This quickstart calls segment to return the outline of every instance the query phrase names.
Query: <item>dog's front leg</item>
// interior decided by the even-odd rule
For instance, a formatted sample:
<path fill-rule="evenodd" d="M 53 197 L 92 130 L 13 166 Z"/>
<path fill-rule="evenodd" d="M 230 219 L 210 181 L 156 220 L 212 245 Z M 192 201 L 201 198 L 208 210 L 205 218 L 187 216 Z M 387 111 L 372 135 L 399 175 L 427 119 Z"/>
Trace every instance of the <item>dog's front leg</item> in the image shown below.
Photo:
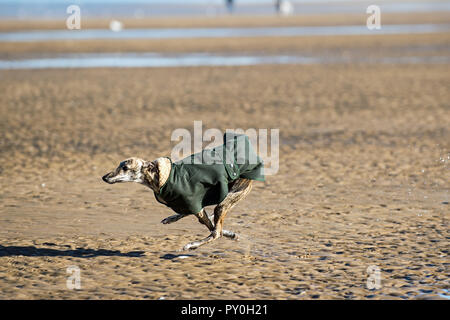
<path fill-rule="evenodd" d="M 191 242 L 184 246 L 182 250 L 192 250 L 196 249 L 201 246 L 219 238 L 219 235 L 213 231 L 209 236 L 201 240 L 197 241 Z"/>
<path fill-rule="evenodd" d="M 166 224 L 174 223 L 175 222 L 182 218 L 187 216 L 187 214 L 177 214 L 168 217 L 162 220 L 161 223 Z"/>

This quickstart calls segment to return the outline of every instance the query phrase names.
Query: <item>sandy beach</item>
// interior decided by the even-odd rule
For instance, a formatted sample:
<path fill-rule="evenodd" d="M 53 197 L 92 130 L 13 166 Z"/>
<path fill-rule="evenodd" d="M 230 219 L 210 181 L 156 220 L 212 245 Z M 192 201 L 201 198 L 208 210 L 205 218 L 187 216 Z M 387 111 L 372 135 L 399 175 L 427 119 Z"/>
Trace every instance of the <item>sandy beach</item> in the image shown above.
<path fill-rule="evenodd" d="M 315 65 L 273 65 L 230 67 L 15 70 L 0 70 L 0 237 L 0 299 L 445 299 L 450 288 L 449 254 L 450 126 L 450 64 L 319 64 Z M 202 120 L 204 129 L 268 128 L 280 130 L 279 172 L 263 182 L 257 182 L 249 196 L 226 217 L 225 227 L 240 234 L 240 241 L 222 239 L 193 251 L 177 252 L 188 242 L 207 236 L 207 230 L 191 216 L 168 226 L 159 222 L 173 212 L 156 202 L 151 191 L 137 184 L 106 185 L 100 178 L 126 157 L 135 156 L 150 160 L 169 155 L 176 142 L 170 141 L 171 132 L 178 128 L 193 129 L 193 122 Z M 167 40 L 159 41 L 19 43 L 1 44 L 0 55 L 2 59 L 67 52 L 186 52 L 320 52 L 331 50 L 337 56 L 358 48 L 373 56 L 412 54 L 449 57 L 450 34 L 424 34 L 411 36 L 298 37 L 273 39 Z M 81 290 L 69 290 L 66 286 L 68 266 L 77 266 L 81 272 Z M 380 289 L 368 289 L 369 267 L 380 270 Z"/>

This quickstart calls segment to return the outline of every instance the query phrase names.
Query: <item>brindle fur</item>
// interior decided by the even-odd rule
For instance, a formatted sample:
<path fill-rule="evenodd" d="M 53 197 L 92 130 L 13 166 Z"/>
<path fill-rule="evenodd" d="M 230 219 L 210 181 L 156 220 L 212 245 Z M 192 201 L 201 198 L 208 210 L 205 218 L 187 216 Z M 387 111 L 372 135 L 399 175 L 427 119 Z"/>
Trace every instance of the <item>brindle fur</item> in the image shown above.
<path fill-rule="evenodd" d="M 224 200 L 215 207 L 212 221 L 204 208 L 195 215 L 200 223 L 206 226 L 211 233 L 209 236 L 201 240 L 189 243 L 183 247 L 183 250 L 192 250 L 217 239 L 224 236 L 230 239 L 238 239 L 238 235 L 234 232 L 223 229 L 224 220 L 228 212 L 240 201 L 245 198 L 252 188 L 252 180 L 244 179 L 238 179 L 230 184 L 230 191 Z M 170 172 L 170 168 L 163 157 L 150 162 L 137 158 L 129 158 L 120 163 L 118 167 L 113 171 L 105 175 L 102 179 L 106 182 L 111 184 L 122 182 L 136 182 L 145 185 L 154 191 L 157 197 L 160 188 L 164 183 Z M 164 224 L 168 224 L 173 223 L 187 216 L 186 214 L 175 214 L 160 221 Z"/>

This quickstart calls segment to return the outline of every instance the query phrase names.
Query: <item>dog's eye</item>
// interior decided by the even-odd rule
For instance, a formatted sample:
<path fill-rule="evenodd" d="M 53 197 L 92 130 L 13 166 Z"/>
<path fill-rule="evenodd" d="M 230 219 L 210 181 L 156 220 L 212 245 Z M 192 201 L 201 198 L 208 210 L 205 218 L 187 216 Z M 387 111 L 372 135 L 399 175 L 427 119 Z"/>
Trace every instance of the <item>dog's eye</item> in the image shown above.
<path fill-rule="evenodd" d="M 123 166 L 122 170 L 123 168 L 123 171 L 127 171 L 128 169 L 128 167 L 127 166 Z"/>

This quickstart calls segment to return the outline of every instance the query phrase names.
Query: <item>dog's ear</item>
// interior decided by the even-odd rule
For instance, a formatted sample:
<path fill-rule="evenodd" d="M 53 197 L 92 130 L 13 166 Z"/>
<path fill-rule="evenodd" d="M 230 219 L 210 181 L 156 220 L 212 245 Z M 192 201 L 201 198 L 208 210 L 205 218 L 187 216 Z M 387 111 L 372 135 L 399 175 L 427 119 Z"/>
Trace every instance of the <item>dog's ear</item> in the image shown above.
<path fill-rule="evenodd" d="M 158 189 L 159 183 L 159 171 L 158 166 L 156 161 L 145 161 L 141 169 L 146 181 L 146 182 L 150 187 L 152 189 L 155 191 L 159 190 Z"/>
<path fill-rule="evenodd" d="M 142 168 L 146 171 L 153 173 L 158 171 L 158 167 L 156 161 L 145 161 Z"/>

